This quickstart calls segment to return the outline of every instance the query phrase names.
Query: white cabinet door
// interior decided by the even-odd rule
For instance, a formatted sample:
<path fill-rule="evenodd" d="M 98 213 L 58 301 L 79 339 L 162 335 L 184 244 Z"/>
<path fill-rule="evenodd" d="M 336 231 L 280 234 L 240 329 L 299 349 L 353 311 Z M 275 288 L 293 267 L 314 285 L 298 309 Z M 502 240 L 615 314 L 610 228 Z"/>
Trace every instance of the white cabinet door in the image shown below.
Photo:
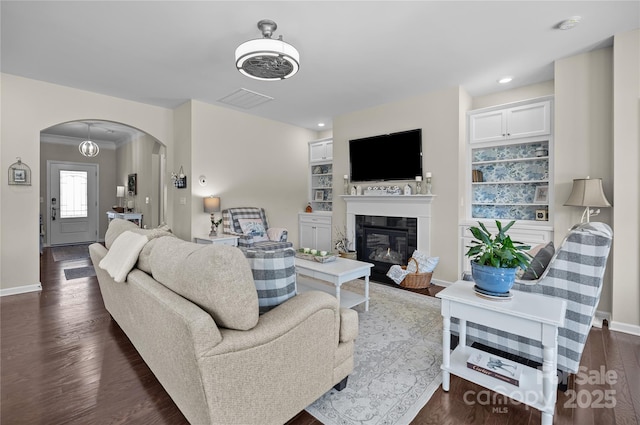
<path fill-rule="evenodd" d="M 331 225 L 320 225 L 320 224 L 316 226 L 316 249 L 323 251 L 331 252 L 333 250 L 332 246 L 331 235 Z"/>
<path fill-rule="evenodd" d="M 550 102 L 543 102 L 511 108 L 506 111 L 507 131 L 507 138 L 513 138 L 532 137 L 550 134 L 551 129 L 550 118 Z"/>
<path fill-rule="evenodd" d="M 299 225 L 299 248 L 313 248 L 315 244 L 314 241 L 314 234 L 315 230 L 312 224 L 300 222 Z"/>
<path fill-rule="evenodd" d="M 545 101 L 516 107 L 472 114 L 469 117 L 469 143 L 475 143 L 489 142 L 546 135 L 551 134 L 551 124 L 550 101 Z"/>
<path fill-rule="evenodd" d="M 332 141 L 326 141 L 322 142 L 311 143 L 309 146 L 310 161 L 311 163 L 318 162 L 324 162 L 332 160 Z"/>
<path fill-rule="evenodd" d="M 477 143 L 504 140 L 506 137 L 506 115 L 504 110 L 497 110 L 499 111 L 494 111 L 470 115 L 469 126 L 470 124 L 470 132 L 469 143 Z"/>
<path fill-rule="evenodd" d="M 300 248 L 308 248 L 320 250 L 331 251 L 331 216 L 325 215 L 317 215 L 313 213 L 301 213 L 299 216 L 299 236 Z"/>

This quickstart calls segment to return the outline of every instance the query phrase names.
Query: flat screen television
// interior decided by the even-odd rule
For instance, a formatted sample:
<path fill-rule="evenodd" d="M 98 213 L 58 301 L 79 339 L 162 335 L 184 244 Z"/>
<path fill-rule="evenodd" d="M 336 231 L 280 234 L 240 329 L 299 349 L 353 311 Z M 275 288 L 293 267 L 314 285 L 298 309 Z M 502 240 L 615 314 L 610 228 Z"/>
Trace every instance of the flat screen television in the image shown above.
<path fill-rule="evenodd" d="M 386 181 L 395 180 L 415 180 L 415 176 L 422 176 L 422 144 L 421 129 L 406 131 L 351 140 L 349 142 L 350 176 L 352 182 Z"/>

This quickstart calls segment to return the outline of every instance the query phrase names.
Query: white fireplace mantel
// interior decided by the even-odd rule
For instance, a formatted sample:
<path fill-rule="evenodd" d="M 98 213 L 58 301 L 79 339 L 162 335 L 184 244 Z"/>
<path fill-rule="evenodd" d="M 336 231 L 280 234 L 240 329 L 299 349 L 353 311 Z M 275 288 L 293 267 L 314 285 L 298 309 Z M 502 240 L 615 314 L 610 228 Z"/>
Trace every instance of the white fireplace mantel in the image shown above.
<path fill-rule="evenodd" d="M 431 205 L 436 195 L 355 195 L 344 195 L 340 197 L 346 202 L 346 223 L 348 235 L 355 235 L 355 216 L 360 215 L 400 217 L 408 217 L 417 219 L 417 249 L 429 255 L 430 251 Z"/>

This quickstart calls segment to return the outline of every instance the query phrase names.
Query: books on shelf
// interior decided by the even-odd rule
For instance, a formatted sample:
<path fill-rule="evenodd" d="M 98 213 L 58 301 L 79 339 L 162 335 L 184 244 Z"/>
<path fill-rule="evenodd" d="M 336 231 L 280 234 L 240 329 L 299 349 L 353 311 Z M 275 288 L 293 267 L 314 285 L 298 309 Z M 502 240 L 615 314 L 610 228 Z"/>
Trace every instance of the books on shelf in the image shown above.
<path fill-rule="evenodd" d="M 467 367 L 482 374 L 496 378 L 512 385 L 519 386 L 523 365 L 513 361 L 505 359 L 496 355 L 477 350 L 474 350 L 467 360 Z"/>

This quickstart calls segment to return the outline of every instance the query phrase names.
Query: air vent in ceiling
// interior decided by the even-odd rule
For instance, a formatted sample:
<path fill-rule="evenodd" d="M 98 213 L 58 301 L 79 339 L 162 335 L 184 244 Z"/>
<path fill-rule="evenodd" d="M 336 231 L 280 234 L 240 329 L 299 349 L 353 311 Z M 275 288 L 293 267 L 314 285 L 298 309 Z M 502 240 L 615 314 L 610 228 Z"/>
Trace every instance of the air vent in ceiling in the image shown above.
<path fill-rule="evenodd" d="M 274 99 L 274 98 L 249 90 L 241 88 L 232 93 L 217 100 L 225 104 L 245 109 L 250 109 Z"/>

